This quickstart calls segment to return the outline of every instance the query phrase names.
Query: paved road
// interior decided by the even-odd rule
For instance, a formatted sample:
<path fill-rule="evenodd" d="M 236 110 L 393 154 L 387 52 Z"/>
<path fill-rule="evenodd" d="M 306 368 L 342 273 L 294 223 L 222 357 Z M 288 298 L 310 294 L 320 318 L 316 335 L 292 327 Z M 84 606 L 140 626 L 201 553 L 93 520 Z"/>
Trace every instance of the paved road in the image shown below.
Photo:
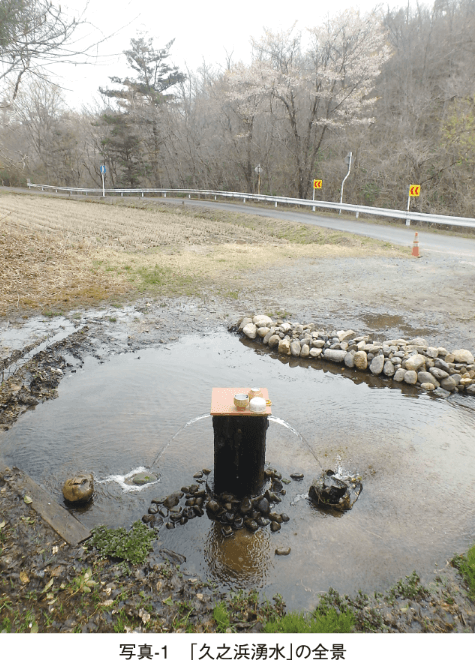
<path fill-rule="evenodd" d="M 457 236 L 452 236 L 424 231 L 423 227 L 402 227 L 369 223 L 359 220 L 352 220 L 319 216 L 313 213 L 255 207 L 248 203 L 244 204 L 236 204 L 221 202 L 193 200 L 186 200 L 186 205 L 201 206 L 258 215 L 309 224 L 336 230 L 346 231 L 405 246 L 412 246 L 416 230 L 419 234 L 419 240 L 420 252 L 428 251 L 461 256 L 475 258 L 475 239 L 469 239 Z M 182 204 L 183 200 L 167 198 L 170 202 Z"/>
<path fill-rule="evenodd" d="M 316 214 L 303 211 L 293 211 L 276 208 L 262 208 L 251 203 L 241 204 L 204 200 L 193 200 L 185 199 L 185 206 L 197 206 L 234 211 L 309 224 L 336 230 L 346 231 L 404 246 L 412 246 L 415 231 L 415 227 L 404 227 L 371 223 L 360 220 L 352 220 L 320 216 Z M 468 239 L 454 235 L 440 234 L 424 231 L 423 227 L 417 227 L 421 256 L 425 252 L 429 252 L 444 254 L 451 257 L 458 256 L 464 258 L 475 258 L 475 239 Z M 29 194 L 52 195 L 40 191 L 30 192 L 25 189 L 6 187 L 2 190 Z M 166 203 L 183 205 L 183 198 L 174 198 L 166 197 Z M 58 197 L 70 197 L 65 194 L 57 194 Z M 74 196 L 74 200 L 83 196 Z M 160 202 L 165 202 L 163 198 L 159 198 Z"/>

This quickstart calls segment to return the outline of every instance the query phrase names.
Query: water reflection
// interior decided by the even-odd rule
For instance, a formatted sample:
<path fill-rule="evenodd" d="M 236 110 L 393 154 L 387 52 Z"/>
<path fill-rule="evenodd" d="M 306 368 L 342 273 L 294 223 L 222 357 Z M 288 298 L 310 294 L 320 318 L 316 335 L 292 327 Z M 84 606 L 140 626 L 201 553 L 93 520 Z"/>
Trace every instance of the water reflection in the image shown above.
<path fill-rule="evenodd" d="M 210 573 L 215 580 L 223 584 L 232 585 L 238 588 L 247 588 L 260 587 L 265 585 L 271 562 L 271 556 L 270 533 L 267 527 L 259 530 L 253 535 L 244 528 L 235 532 L 233 536 L 227 538 L 222 535 L 221 525 L 217 522 L 212 522 L 204 548 L 204 557 L 208 565 Z"/>

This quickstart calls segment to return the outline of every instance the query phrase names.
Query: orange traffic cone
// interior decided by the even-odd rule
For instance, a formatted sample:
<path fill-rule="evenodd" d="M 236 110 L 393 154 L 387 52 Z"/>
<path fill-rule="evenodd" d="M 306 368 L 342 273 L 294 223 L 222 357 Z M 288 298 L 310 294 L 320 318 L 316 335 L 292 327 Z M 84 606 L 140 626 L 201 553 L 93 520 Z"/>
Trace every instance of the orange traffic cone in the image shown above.
<path fill-rule="evenodd" d="M 416 231 L 415 236 L 413 243 L 412 256 L 417 257 L 421 257 L 419 253 L 419 247 L 418 234 Z"/>

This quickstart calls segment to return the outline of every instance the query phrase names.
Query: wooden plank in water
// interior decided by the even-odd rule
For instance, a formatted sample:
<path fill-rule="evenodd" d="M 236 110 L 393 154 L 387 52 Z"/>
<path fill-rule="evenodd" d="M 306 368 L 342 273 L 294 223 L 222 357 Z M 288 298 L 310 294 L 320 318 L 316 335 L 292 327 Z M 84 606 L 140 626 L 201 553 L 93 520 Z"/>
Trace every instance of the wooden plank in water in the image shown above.
<path fill-rule="evenodd" d="M 28 496 L 32 499 L 31 507 L 71 546 L 76 546 L 91 536 L 91 531 L 80 522 L 67 510 L 55 501 L 53 497 L 22 471 L 19 476 L 14 478 L 10 483 L 21 497 Z M 0 471 L 4 471 L 7 467 L 0 461 Z"/>

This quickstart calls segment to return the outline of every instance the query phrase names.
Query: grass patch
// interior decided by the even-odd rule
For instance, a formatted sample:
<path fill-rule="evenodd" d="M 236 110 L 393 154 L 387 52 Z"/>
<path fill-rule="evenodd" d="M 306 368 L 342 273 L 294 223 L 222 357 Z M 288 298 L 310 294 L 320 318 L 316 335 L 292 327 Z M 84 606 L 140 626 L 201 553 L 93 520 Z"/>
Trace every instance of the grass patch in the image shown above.
<path fill-rule="evenodd" d="M 51 318 L 55 316 L 61 316 L 62 314 L 62 312 L 54 311 L 50 311 L 46 310 L 42 312 L 42 315 L 45 317 Z"/>
<path fill-rule="evenodd" d="M 473 602 L 475 599 L 475 545 L 468 550 L 467 555 L 456 556 L 451 560 L 452 565 L 457 569 L 464 579 L 468 586 L 468 596 Z"/>
<path fill-rule="evenodd" d="M 392 601 L 399 597 L 410 599 L 424 598 L 429 594 L 427 590 L 420 582 L 420 578 L 415 571 L 410 575 L 405 577 L 405 579 L 399 580 L 388 592 L 388 596 Z"/>
<path fill-rule="evenodd" d="M 268 621 L 264 627 L 264 632 L 269 633 L 348 633 L 352 631 L 355 623 L 355 619 L 352 611 L 346 611 L 339 613 L 334 609 L 330 609 L 324 613 L 315 612 L 312 616 L 297 612 L 290 612 L 283 616 L 275 620 Z"/>
<path fill-rule="evenodd" d="M 230 615 L 227 609 L 224 601 L 217 604 L 214 608 L 213 613 L 213 617 L 216 622 L 218 631 L 224 633 L 231 627 Z"/>
<path fill-rule="evenodd" d="M 123 528 L 113 529 L 109 529 L 104 526 L 95 527 L 92 531 L 93 535 L 87 542 L 87 547 L 95 547 L 103 557 L 109 556 L 115 558 L 120 558 L 135 564 L 143 563 L 148 555 L 152 548 L 152 542 L 156 537 L 156 533 L 148 528 L 143 522 L 137 520 L 128 532 Z"/>

